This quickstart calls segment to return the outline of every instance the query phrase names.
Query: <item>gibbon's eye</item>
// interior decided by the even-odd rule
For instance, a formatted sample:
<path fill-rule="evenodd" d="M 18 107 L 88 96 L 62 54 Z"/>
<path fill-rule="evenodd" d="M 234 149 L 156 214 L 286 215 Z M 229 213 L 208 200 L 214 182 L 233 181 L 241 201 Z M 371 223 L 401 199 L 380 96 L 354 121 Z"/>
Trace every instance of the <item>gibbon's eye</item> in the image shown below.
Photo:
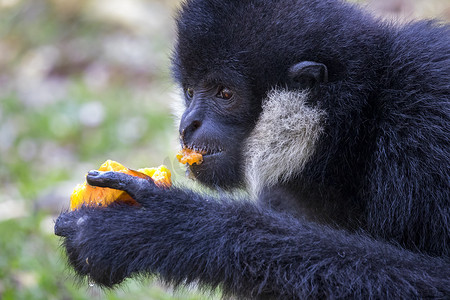
<path fill-rule="evenodd" d="M 194 95 L 194 91 L 193 88 L 189 88 L 191 87 L 187 88 L 186 87 L 185 93 L 187 97 L 187 98 L 192 99 Z"/>
<path fill-rule="evenodd" d="M 231 99 L 233 96 L 233 92 L 229 89 L 225 87 L 221 87 L 219 90 L 219 91 L 216 96 L 216 97 L 227 100 Z"/>

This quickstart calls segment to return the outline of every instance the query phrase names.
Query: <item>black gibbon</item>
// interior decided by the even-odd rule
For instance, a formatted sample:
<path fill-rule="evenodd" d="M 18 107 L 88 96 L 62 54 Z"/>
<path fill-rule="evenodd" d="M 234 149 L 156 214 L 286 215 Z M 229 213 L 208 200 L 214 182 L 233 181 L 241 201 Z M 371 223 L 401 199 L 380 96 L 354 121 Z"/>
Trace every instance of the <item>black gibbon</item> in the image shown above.
<path fill-rule="evenodd" d="M 162 280 L 177 285 L 196 283 L 203 287 L 220 287 L 225 295 L 234 295 L 239 298 L 274 299 L 320 299 L 324 298 L 383 299 L 445 298 L 450 296 L 450 27 L 427 20 L 398 26 L 381 22 L 348 3 L 328 0 L 189 0 L 184 2 L 177 18 L 178 36 L 173 55 L 173 76 L 184 92 L 185 109 L 180 122 L 181 143 L 184 147 L 204 150 L 204 162 L 187 168 L 202 185 L 223 190 L 247 188 L 250 196 L 237 199 L 225 195 L 214 197 L 177 187 L 161 189 L 145 180 L 120 173 L 91 171 L 87 177 L 89 184 L 124 189 L 142 204 L 141 208 L 119 205 L 100 208 L 87 207 L 61 214 L 55 225 L 55 234 L 62 236 L 70 263 L 81 277 L 87 275 L 101 286 L 110 287 L 132 276 L 157 274 Z"/>

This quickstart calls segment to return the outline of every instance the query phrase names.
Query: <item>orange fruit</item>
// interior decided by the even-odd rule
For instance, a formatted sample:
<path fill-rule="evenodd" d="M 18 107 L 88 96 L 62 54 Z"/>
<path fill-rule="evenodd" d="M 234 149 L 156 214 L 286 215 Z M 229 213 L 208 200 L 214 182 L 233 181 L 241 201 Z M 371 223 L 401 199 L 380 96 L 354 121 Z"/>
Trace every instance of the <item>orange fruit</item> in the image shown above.
<path fill-rule="evenodd" d="M 86 181 L 82 184 L 78 184 L 75 188 L 70 198 L 70 210 L 74 210 L 80 207 L 84 204 L 88 206 L 106 206 L 114 202 L 118 201 L 133 205 L 139 205 L 129 194 L 124 191 L 115 189 L 91 186 Z M 152 179 L 158 187 L 171 187 L 171 173 L 169 169 L 163 165 L 157 168 L 150 168 L 140 169 L 137 171 L 129 169 L 117 162 L 110 160 L 108 160 L 100 166 L 99 171 L 113 171 L 125 173 L 134 176 L 146 179 Z"/>

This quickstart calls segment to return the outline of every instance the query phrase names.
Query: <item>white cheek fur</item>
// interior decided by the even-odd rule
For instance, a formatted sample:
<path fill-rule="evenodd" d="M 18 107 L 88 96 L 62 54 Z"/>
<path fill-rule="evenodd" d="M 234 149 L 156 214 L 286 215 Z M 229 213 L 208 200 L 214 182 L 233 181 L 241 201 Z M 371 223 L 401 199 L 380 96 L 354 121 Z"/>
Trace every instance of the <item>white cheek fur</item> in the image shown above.
<path fill-rule="evenodd" d="M 314 152 L 316 144 L 323 130 L 323 124 L 326 115 L 324 111 L 305 105 L 309 94 L 307 91 L 291 91 L 276 89 L 270 92 L 263 103 L 263 111 L 252 133 L 246 143 L 244 156 L 246 160 L 245 164 L 247 184 L 252 194 L 256 197 L 264 186 L 272 186 L 279 182 L 285 181 L 302 171 L 305 165 Z"/>

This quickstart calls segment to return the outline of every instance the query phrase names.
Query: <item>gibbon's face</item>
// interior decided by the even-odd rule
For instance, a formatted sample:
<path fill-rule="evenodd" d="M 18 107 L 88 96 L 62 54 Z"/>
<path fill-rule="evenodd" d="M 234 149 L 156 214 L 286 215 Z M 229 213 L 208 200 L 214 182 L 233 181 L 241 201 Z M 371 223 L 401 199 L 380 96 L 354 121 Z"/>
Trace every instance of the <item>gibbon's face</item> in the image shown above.
<path fill-rule="evenodd" d="M 179 128 L 181 147 L 195 150 L 203 154 L 203 163 L 189 166 L 189 173 L 206 185 L 213 187 L 229 188 L 239 186 L 243 181 L 243 146 L 257 119 L 258 109 L 252 109 L 251 94 L 244 85 L 233 82 L 229 82 L 224 78 L 205 76 L 206 80 L 194 81 L 187 79 L 182 83 L 184 95 L 185 110 L 181 118 Z"/>

